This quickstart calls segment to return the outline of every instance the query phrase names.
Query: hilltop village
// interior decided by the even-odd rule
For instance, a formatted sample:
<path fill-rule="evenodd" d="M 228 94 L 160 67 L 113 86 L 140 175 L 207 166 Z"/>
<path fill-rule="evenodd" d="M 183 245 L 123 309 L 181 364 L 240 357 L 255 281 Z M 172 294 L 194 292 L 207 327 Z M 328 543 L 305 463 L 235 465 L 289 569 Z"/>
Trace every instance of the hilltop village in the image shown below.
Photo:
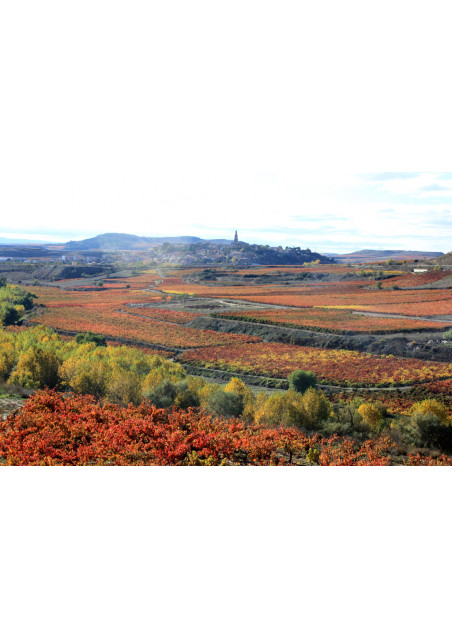
<path fill-rule="evenodd" d="M 0 246 L 0 261 L 19 261 L 29 263 L 50 262 L 60 262 L 66 265 L 87 264 L 113 264 L 119 262 L 134 263 L 146 261 L 153 265 L 167 264 L 174 265 L 183 265 L 224 264 L 245 266 L 252 265 L 302 265 L 306 263 L 326 264 L 335 263 L 333 259 L 299 247 L 273 247 L 266 245 L 250 244 L 240 241 L 236 230 L 233 240 L 220 239 L 216 240 L 206 240 L 196 237 L 149 238 L 126 234 L 111 233 L 80 241 L 71 241 L 60 245 Z"/>

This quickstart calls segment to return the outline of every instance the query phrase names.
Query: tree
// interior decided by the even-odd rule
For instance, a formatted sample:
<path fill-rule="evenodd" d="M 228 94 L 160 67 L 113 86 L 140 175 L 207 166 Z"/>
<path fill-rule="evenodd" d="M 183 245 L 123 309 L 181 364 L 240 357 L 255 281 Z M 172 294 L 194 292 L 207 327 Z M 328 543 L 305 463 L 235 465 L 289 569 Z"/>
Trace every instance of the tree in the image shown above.
<path fill-rule="evenodd" d="M 111 402 L 124 405 L 131 403 L 135 404 L 139 404 L 141 399 L 141 379 L 138 374 L 129 370 L 125 370 L 118 366 L 113 369 L 107 383 L 106 394 L 106 398 Z"/>
<path fill-rule="evenodd" d="M 62 380 L 67 387 L 77 393 L 82 394 L 89 394 L 99 398 L 105 396 L 108 378 L 109 368 L 107 361 L 99 360 L 85 359 L 78 355 L 68 358 L 61 366 L 59 372 Z"/>
<path fill-rule="evenodd" d="M 80 344 L 93 343 L 97 346 L 105 346 L 107 345 L 105 336 L 93 333 L 88 331 L 88 332 L 77 334 L 75 338 L 76 343 Z"/>
<path fill-rule="evenodd" d="M 6 341 L 0 342 L 0 381 L 6 380 L 12 371 L 14 367 L 16 360 L 17 355 L 13 344 Z"/>
<path fill-rule="evenodd" d="M 230 418 L 231 417 L 237 417 L 242 413 L 244 405 L 243 398 L 241 395 L 236 392 L 229 392 L 219 389 L 209 397 L 208 404 L 208 410 L 218 415 Z"/>
<path fill-rule="evenodd" d="M 19 310 L 13 304 L 9 303 L 2 303 L 0 306 L 0 325 L 6 326 L 15 324 L 20 320 L 21 316 Z"/>
<path fill-rule="evenodd" d="M 363 420 L 371 429 L 371 430 L 375 430 L 381 423 L 383 419 L 382 412 L 378 408 L 378 407 L 371 403 L 363 403 L 358 409 L 359 414 L 362 416 Z"/>
<path fill-rule="evenodd" d="M 286 427 L 295 427 L 302 428 L 307 426 L 307 417 L 303 401 L 303 396 L 295 390 L 291 389 L 284 393 L 278 392 L 273 394 L 265 399 L 262 395 L 259 399 L 255 415 L 255 422 L 259 425 L 282 425 Z"/>
<path fill-rule="evenodd" d="M 415 442 L 420 445 L 432 448 L 439 448 L 445 450 L 452 450 L 452 428 L 444 424 L 438 416 L 431 412 L 414 412 L 411 416 L 411 422 L 409 428 L 411 436 L 414 436 Z"/>
<path fill-rule="evenodd" d="M 33 346 L 28 350 L 20 354 L 16 368 L 9 378 L 9 383 L 16 383 L 25 387 L 43 388 L 45 387 L 54 388 L 59 386 L 60 382 L 59 369 L 61 361 L 57 354 L 51 350 L 47 350 L 38 346 Z"/>
<path fill-rule="evenodd" d="M 428 399 L 413 405 L 412 412 L 413 415 L 419 414 L 428 415 L 433 415 L 437 417 L 442 424 L 447 424 L 448 420 L 448 415 L 447 408 L 440 402 L 435 399 Z"/>
<path fill-rule="evenodd" d="M 225 387 L 225 392 L 234 392 L 238 394 L 242 397 L 243 402 L 243 406 L 242 415 L 247 421 L 252 421 L 254 417 L 255 403 L 255 398 L 254 394 L 245 384 L 242 380 L 234 376 Z"/>
<path fill-rule="evenodd" d="M 289 387 L 294 390 L 301 393 L 305 392 L 308 388 L 317 386 L 317 379 L 314 373 L 309 371 L 300 370 L 296 370 L 289 374 L 288 379 L 289 383 Z"/>
<path fill-rule="evenodd" d="M 194 388 L 190 386 L 187 380 L 174 383 L 165 378 L 153 391 L 148 392 L 146 398 L 158 408 L 168 408 L 174 405 L 179 408 L 184 409 L 191 407 L 198 407 L 200 403 Z"/>
<path fill-rule="evenodd" d="M 311 387 L 306 392 L 303 396 L 303 406 L 307 420 L 307 426 L 316 429 L 320 426 L 323 421 L 327 420 L 330 415 L 332 406 L 324 394 L 321 390 L 317 390 Z"/>

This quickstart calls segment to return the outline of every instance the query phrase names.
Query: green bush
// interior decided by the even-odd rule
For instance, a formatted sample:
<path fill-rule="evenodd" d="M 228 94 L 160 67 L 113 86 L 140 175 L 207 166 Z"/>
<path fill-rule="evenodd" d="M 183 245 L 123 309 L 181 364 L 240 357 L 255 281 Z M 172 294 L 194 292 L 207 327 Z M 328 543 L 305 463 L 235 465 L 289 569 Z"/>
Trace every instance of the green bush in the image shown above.
<path fill-rule="evenodd" d="M 147 393 L 146 398 L 158 408 L 168 408 L 174 405 L 175 400 L 177 392 L 175 384 L 165 378 L 154 390 Z"/>
<path fill-rule="evenodd" d="M 243 396 L 235 392 L 226 392 L 220 389 L 211 395 L 208 402 L 208 410 L 218 415 L 230 418 L 231 417 L 238 417 L 242 413 L 244 406 Z"/>
<path fill-rule="evenodd" d="M 175 384 L 176 388 L 175 404 L 177 408 L 186 409 L 190 407 L 199 407 L 200 403 L 199 399 L 197 395 L 189 386 L 188 381 L 181 381 Z"/>
<path fill-rule="evenodd" d="M 31 310 L 33 306 L 35 295 L 25 290 L 15 286 L 5 285 L 7 286 L 0 286 L 0 306 L 4 303 L 9 303 L 16 306 L 23 306 L 25 310 Z"/>
<path fill-rule="evenodd" d="M 438 416 L 431 413 L 414 413 L 411 418 L 411 427 L 409 428 L 410 434 L 416 444 L 424 447 L 433 448 L 437 448 L 449 452 L 452 448 L 452 427 L 443 424 Z"/>
<path fill-rule="evenodd" d="M 20 312 L 17 309 L 13 304 L 7 302 L 0 304 L 0 325 L 6 326 L 15 324 L 20 320 L 21 316 Z"/>
<path fill-rule="evenodd" d="M 289 383 L 289 387 L 294 390 L 301 393 L 305 392 L 308 388 L 317 386 L 317 378 L 313 372 L 300 370 L 296 370 L 289 374 L 288 379 Z"/>
<path fill-rule="evenodd" d="M 199 400 L 195 393 L 189 387 L 187 381 L 173 382 L 165 378 L 152 392 L 151 390 L 145 397 L 158 408 L 168 408 L 174 405 L 179 408 L 186 409 L 190 407 L 199 407 Z"/>
<path fill-rule="evenodd" d="M 88 343 L 93 343 L 98 346 L 105 346 L 107 345 L 105 336 L 96 334 L 88 331 L 88 332 L 77 334 L 75 338 L 76 343 L 80 345 Z"/>

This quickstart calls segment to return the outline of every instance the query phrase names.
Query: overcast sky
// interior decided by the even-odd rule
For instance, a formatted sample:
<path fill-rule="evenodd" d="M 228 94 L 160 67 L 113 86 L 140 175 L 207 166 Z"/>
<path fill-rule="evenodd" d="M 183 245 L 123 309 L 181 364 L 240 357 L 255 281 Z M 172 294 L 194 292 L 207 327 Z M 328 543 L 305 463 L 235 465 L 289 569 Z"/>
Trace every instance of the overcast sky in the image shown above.
<path fill-rule="evenodd" d="M 446 2 L 417 3 L 388 0 L 368 4 L 358 0 L 322 2 L 231 0 L 227 4 L 205 0 L 129 1 L 81 0 L 75 4 L 52 0 L 3 3 L 0 15 L 0 84 L 0 237 L 36 238 L 53 241 L 89 237 L 101 232 L 122 232 L 153 236 L 189 234 L 207 238 L 232 237 L 236 228 L 244 241 L 307 247 L 328 253 L 367 248 L 392 248 L 443 251 L 452 250 L 452 172 L 380 172 L 450 169 L 451 134 L 448 62 L 452 55 Z"/>

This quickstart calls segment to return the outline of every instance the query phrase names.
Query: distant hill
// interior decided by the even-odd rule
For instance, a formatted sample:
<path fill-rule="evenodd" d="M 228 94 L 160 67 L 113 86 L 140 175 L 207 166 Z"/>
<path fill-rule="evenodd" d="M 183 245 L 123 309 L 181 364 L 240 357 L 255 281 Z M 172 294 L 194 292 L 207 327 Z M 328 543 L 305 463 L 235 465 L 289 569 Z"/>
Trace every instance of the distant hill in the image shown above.
<path fill-rule="evenodd" d="M 452 252 L 449 252 L 449 253 L 441 255 L 441 256 L 435 259 L 434 260 L 435 264 L 441 265 L 444 266 L 448 266 L 452 265 Z"/>
<path fill-rule="evenodd" d="M 191 244 L 194 248 L 190 251 L 191 263 L 197 260 L 201 263 L 208 263 L 217 261 L 219 257 L 224 259 L 225 253 L 219 255 L 218 250 L 227 251 L 232 250 L 231 255 L 236 259 L 238 264 L 277 264 L 282 265 L 301 264 L 318 260 L 322 263 L 334 263 L 333 260 L 307 249 L 293 248 L 282 249 L 239 242 L 235 245 L 232 240 L 222 239 L 204 239 L 192 236 L 162 237 L 142 237 L 130 234 L 108 233 L 80 241 L 69 241 L 64 246 L 64 252 L 84 252 L 85 256 L 88 251 L 136 251 L 145 250 L 168 243 L 174 245 L 184 245 Z M 172 255 L 177 251 L 172 250 L 168 253 Z"/>
<path fill-rule="evenodd" d="M 444 254 L 440 252 L 414 251 L 394 250 L 362 250 L 351 253 L 339 255 L 334 257 L 337 262 L 357 263 L 367 263 L 390 260 L 405 260 L 410 261 L 417 260 L 432 259 L 440 257 Z"/>
<path fill-rule="evenodd" d="M 70 241 L 65 244 L 65 250 L 101 250 L 105 251 L 112 250 L 144 250 L 153 246 L 167 242 L 176 244 L 197 243 L 203 241 L 199 238 L 195 237 L 183 237 L 163 238 L 141 237 L 133 234 L 115 233 L 105 233 L 92 238 L 78 241 Z"/>
<path fill-rule="evenodd" d="M 220 239 L 208 240 L 193 236 L 159 237 L 143 237 L 131 234 L 117 233 L 104 233 L 93 238 L 77 241 L 70 241 L 65 244 L 65 250 L 73 251 L 76 250 L 100 250 L 104 251 L 115 250 L 142 250 L 166 243 L 173 244 L 196 244 L 208 241 L 211 243 L 226 244 L 231 243 L 231 240 Z"/>
<path fill-rule="evenodd" d="M 20 244 L 6 244 L 4 245 L 0 244 L 0 257 L 13 259 L 22 258 L 26 258 L 30 259 L 37 258 L 47 258 L 54 255 L 44 246 L 40 245 L 28 244 L 24 245 Z"/>

